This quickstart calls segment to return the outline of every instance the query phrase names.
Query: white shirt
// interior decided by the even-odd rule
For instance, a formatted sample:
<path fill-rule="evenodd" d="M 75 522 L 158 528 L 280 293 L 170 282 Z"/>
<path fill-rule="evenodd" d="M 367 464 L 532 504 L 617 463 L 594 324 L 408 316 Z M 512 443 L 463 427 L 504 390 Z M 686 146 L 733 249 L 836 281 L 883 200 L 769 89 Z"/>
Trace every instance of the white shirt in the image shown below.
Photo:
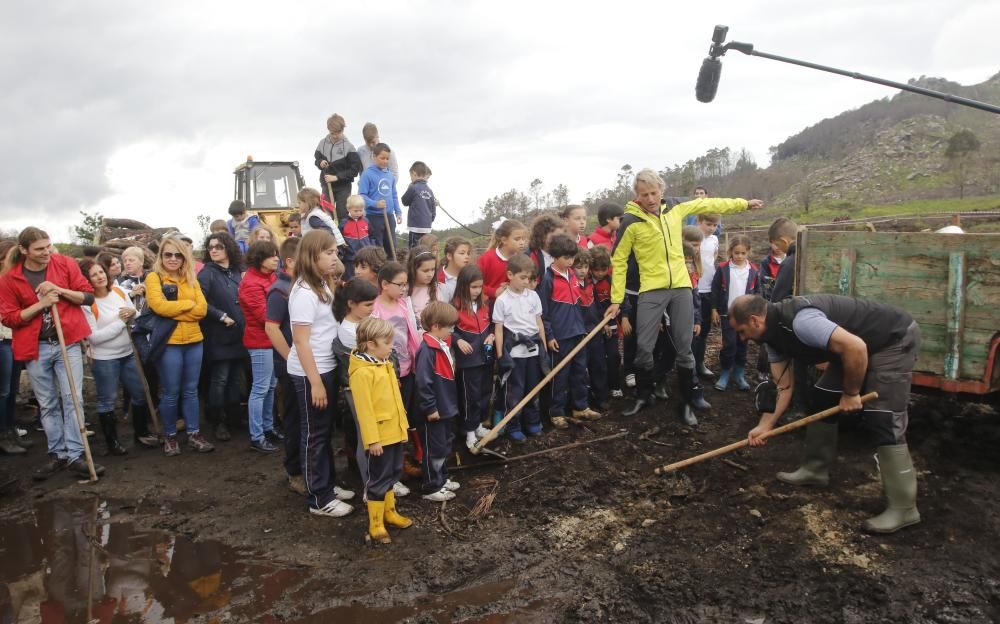
<path fill-rule="evenodd" d="M 731 263 L 729 265 L 730 279 L 728 295 L 727 311 L 736 298 L 746 293 L 747 284 L 750 270 L 750 264 L 748 262 L 741 267 Z"/>
<path fill-rule="evenodd" d="M 112 360 L 128 356 L 133 353 L 130 333 L 126 324 L 119 317 L 120 308 L 125 307 L 135 310 L 134 306 L 127 296 L 123 297 L 111 289 L 105 297 L 93 299 L 97 309 L 97 317 L 90 306 L 82 306 L 83 313 L 91 329 L 91 335 L 87 338 L 91 348 L 91 357 L 96 360 Z"/>
<path fill-rule="evenodd" d="M 719 243 L 718 237 L 713 234 L 704 238 L 700 247 L 702 270 L 698 283 L 698 293 L 710 293 L 713 279 L 717 268 L 716 264 L 718 255 Z"/>
<path fill-rule="evenodd" d="M 457 284 L 457 276 L 451 276 L 447 270 L 442 270 L 446 281 L 437 283 L 437 300 L 449 303 L 453 301 Z"/>
<path fill-rule="evenodd" d="M 505 329 L 520 335 L 529 336 L 538 334 L 537 317 L 542 314 L 542 307 L 540 299 L 535 291 L 526 289 L 520 293 L 515 293 L 508 287 L 496 300 L 493 311 L 493 322 L 502 324 Z M 532 357 L 538 354 L 537 346 L 529 347 L 521 344 L 509 350 L 511 357 L 518 358 Z"/>
<path fill-rule="evenodd" d="M 338 333 L 338 337 L 342 345 L 349 349 L 355 349 L 357 345 L 356 335 L 357 323 L 346 318 L 339 324 Z"/>
<path fill-rule="evenodd" d="M 332 343 L 333 339 L 338 335 L 338 324 L 333 315 L 331 303 L 323 303 L 307 284 L 299 280 L 292 287 L 288 302 L 290 323 L 294 331 L 294 326 L 310 326 L 310 345 L 317 369 L 319 374 L 324 374 L 333 370 L 336 364 Z M 288 374 L 302 377 L 306 376 L 293 342 L 287 362 Z M 332 302 L 332 294 L 328 286 L 324 286 L 328 299 Z"/>

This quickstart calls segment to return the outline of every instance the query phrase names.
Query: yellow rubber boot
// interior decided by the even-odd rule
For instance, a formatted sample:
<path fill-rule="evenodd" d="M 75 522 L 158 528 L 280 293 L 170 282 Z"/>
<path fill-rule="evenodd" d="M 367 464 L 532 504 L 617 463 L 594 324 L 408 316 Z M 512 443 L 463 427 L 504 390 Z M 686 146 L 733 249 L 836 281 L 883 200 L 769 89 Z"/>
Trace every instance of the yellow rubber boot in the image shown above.
<path fill-rule="evenodd" d="M 384 523 L 390 527 L 399 528 L 408 528 L 413 524 L 412 520 L 397 513 L 396 509 L 394 492 L 390 489 L 385 495 L 384 506 Z"/>
<path fill-rule="evenodd" d="M 368 501 L 367 506 L 369 522 L 368 538 L 377 543 L 382 544 L 386 544 L 391 543 L 391 539 L 385 528 L 383 520 L 385 509 L 385 503 L 382 501 Z"/>

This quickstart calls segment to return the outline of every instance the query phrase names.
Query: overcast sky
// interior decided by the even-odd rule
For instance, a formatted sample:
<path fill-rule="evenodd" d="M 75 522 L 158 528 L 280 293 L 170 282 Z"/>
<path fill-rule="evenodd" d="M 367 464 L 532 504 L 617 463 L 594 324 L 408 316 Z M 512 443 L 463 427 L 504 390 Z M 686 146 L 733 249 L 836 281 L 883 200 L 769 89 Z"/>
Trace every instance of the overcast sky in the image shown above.
<path fill-rule="evenodd" d="M 0 228 L 44 225 L 55 240 L 64 240 L 80 209 L 141 219 L 155 226 L 174 225 L 196 236 L 196 214 L 222 218 L 232 197 L 232 169 L 250 153 L 257 160 L 299 160 L 308 185 L 317 184 L 312 155 L 331 112 L 347 118 L 346 136 L 359 146 L 364 122 L 373 121 L 397 154 L 404 179 L 411 161 L 424 159 L 435 171 L 430 183 L 445 208 L 470 221 L 487 198 L 514 187 L 524 190 L 538 176 L 548 190 L 563 182 L 576 202 L 593 190 L 612 185 L 621 165 L 658 168 L 690 159 L 715 146 L 748 147 L 765 166 L 768 148 L 810 124 L 893 92 L 883 87 L 730 52 L 725 60 L 718 96 L 712 105 L 696 102 L 693 87 L 715 23 L 730 25 L 730 39 L 753 42 L 758 49 L 903 81 L 923 74 L 946 77 L 966 84 L 979 83 L 1000 70 L 1000 2 L 965 0 L 851 0 L 813 3 L 797 0 L 685 2 L 394 1 L 370 2 L 169 2 L 163 3 L 5 0 L 0 33 L 0 119 Z M 452 226 L 440 216 L 436 227 Z"/>

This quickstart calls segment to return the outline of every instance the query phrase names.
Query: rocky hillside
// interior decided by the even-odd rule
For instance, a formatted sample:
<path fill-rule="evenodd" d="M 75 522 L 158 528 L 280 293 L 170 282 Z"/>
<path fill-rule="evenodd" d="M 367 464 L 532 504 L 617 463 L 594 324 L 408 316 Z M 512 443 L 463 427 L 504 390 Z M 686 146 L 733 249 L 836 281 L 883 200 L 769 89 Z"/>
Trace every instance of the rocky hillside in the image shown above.
<path fill-rule="evenodd" d="M 809 205 L 849 208 L 856 205 L 889 203 L 917 199 L 930 199 L 957 196 L 956 169 L 946 155 L 949 139 L 960 130 L 972 131 L 981 147 L 969 157 L 964 178 L 964 195 L 985 195 L 1000 192 L 1000 116 L 910 93 L 900 93 L 893 97 L 879 100 L 814 125 L 773 148 L 773 168 L 799 170 L 801 179 L 779 195 L 773 202 L 774 207 L 800 211 Z M 1000 105 L 1000 77 L 999 73 L 986 82 L 967 87 L 939 79 L 921 79 L 915 83 L 926 87 Z"/>

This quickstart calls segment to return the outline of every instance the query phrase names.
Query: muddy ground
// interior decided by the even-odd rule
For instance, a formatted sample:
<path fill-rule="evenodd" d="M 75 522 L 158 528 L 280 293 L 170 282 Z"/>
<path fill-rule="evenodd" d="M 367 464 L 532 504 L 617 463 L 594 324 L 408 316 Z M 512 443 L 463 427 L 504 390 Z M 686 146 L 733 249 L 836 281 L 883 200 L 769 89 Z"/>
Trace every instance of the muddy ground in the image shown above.
<path fill-rule="evenodd" d="M 680 426 L 673 399 L 628 420 L 619 414 L 626 404 L 618 401 L 608 417 L 512 447 L 505 441 L 493 445 L 511 456 L 625 431 L 624 437 L 500 467 L 463 467 L 492 459 L 462 457 L 463 468 L 451 475 L 463 485 L 454 501 L 441 505 L 419 500 L 415 494 L 400 501 L 401 510 L 416 519 L 414 528 L 393 532 L 393 545 L 375 548 L 363 544 L 367 520 L 361 507 L 343 520 L 310 517 L 303 502 L 284 486 L 280 457 L 252 453 L 244 430 L 211 454 L 165 458 L 161 452 L 135 449 L 125 458 L 100 458 L 108 472 L 97 485 L 79 485 L 64 473 L 42 484 L 31 483 L 28 472 L 44 460 L 42 434 L 32 433 L 38 444 L 25 458 L 3 457 L 0 466 L 21 476 L 22 491 L 2 498 L 0 621 L 87 621 L 88 589 L 91 617 L 102 622 L 651 622 L 1000 622 L 1000 417 L 991 406 L 936 397 L 915 397 L 911 414 L 910 443 L 919 473 L 921 524 L 889 537 L 872 537 L 857 529 L 864 518 L 883 509 L 872 452 L 860 434 L 844 434 L 830 489 L 800 490 L 774 481 L 774 472 L 796 466 L 802 437 L 775 438 L 764 450 L 743 451 L 691 467 L 676 477 L 655 477 L 652 468 L 742 438 L 753 422 L 747 393 L 709 390 L 707 394 L 714 408 L 693 431 Z M 339 457 L 341 484 L 361 491 Z"/>

